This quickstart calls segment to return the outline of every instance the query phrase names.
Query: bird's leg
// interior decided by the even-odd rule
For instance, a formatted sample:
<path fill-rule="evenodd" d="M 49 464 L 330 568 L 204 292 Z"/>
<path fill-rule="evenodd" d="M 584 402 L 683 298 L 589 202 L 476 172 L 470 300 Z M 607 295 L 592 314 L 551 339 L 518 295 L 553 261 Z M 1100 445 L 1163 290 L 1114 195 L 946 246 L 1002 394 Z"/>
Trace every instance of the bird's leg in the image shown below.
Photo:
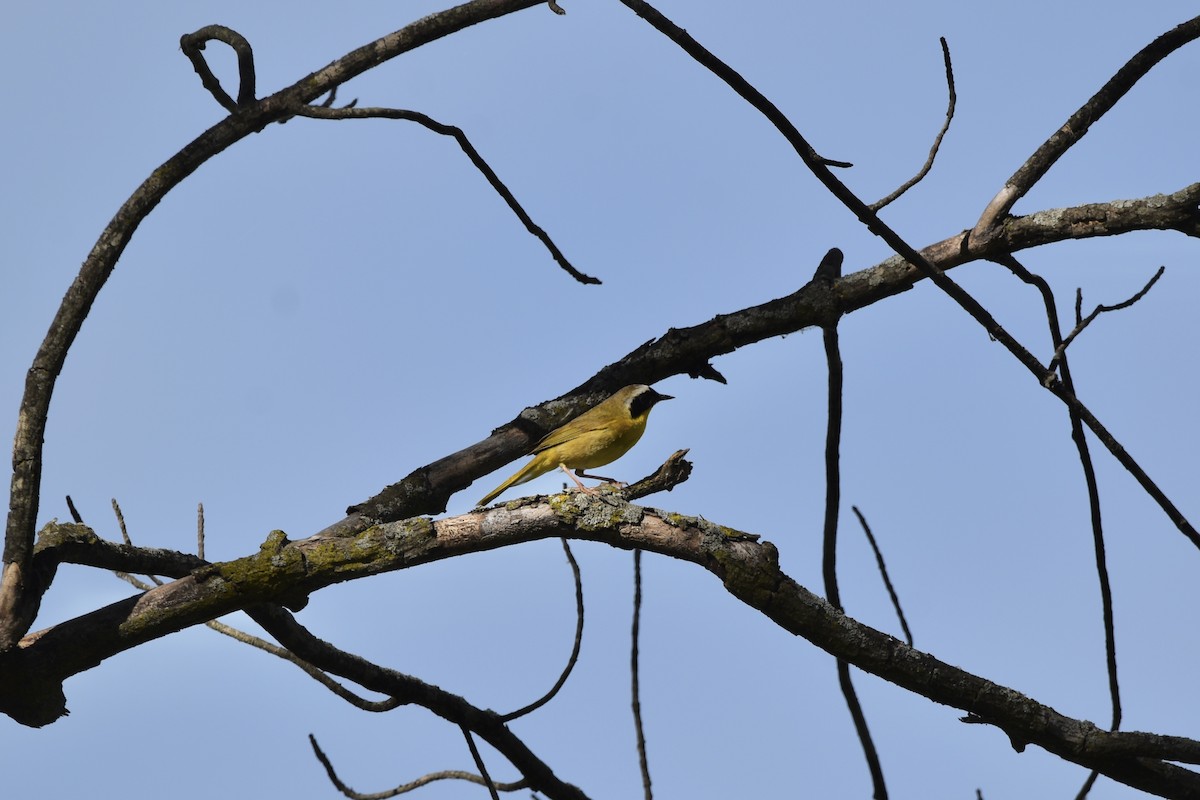
<path fill-rule="evenodd" d="M 579 490 L 590 494 L 595 492 L 595 490 L 585 486 L 569 469 L 565 464 L 559 464 L 559 468 L 575 483 Z M 584 476 L 580 473 L 583 478 L 588 476 Z"/>
<path fill-rule="evenodd" d="M 581 469 L 577 469 L 574 474 L 580 478 L 585 478 L 603 481 L 603 482 L 615 484 L 620 488 L 624 488 L 627 484 L 615 479 L 591 474 L 587 474 Z"/>

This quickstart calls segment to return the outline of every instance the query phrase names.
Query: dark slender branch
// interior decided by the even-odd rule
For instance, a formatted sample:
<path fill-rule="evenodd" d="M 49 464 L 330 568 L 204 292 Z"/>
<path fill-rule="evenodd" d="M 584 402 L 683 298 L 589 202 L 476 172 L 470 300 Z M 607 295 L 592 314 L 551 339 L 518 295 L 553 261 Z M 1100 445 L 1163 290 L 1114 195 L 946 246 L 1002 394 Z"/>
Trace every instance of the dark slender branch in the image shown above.
<path fill-rule="evenodd" d="M 1100 774 L 1097 770 L 1092 770 L 1081 787 L 1076 796 L 1076 800 L 1084 800 L 1088 796 L 1096 781 Z"/>
<path fill-rule="evenodd" d="M 641 550 L 636 548 L 633 552 L 634 579 L 633 612 L 631 634 L 631 653 L 630 660 L 631 682 L 631 707 L 634 724 L 639 767 L 645 800 L 652 800 L 653 796 L 647 754 L 640 700 L 639 671 L 639 652 L 640 618 L 642 599 Z"/>
<path fill-rule="evenodd" d="M 1105 636 L 1106 668 L 1110 692 L 1111 712 L 1111 730 L 1117 730 L 1120 725 L 1122 713 L 1117 667 L 1113 599 L 1108 571 L 1098 482 L 1080 415 L 1072 409 L 1068 409 L 1072 442 L 1076 447 L 1086 485 L 1096 568 L 1102 603 L 1102 623 Z M 1035 287 L 1041 294 L 1052 342 L 1059 357 L 1058 370 L 1065 391 L 1074 395 L 1075 390 L 1063 339 L 1053 291 L 1045 279 L 1031 272 L 1012 255 L 997 260 L 1026 283 Z M 1085 798 L 1099 773 L 1093 771 L 1077 795 L 1077 800 Z"/>
<path fill-rule="evenodd" d="M 826 483 L 823 546 L 823 578 L 826 596 L 831 605 L 839 611 L 843 610 L 837 579 L 836 554 L 840 504 L 840 447 L 843 407 L 843 370 L 837 326 L 835 322 L 823 328 L 826 358 L 828 367 L 828 400 L 826 445 L 825 449 Z M 854 688 L 848 663 L 839 658 L 836 664 L 838 683 L 850 714 L 871 775 L 874 800 L 887 800 L 888 792 L 880 761 L 860 702 Z"/>
<path fill-rule="evenodd" d="M 1178 508 L 1099 420 L 1073 393 L 1066 391 L 1059 379 L 1040 364 L 1037 358 L 1008 332 L 983 305 L 889 227 L 826 167 L 794 125 L 775 105 L 734 70 L 702 46 L 686 32 L 643 0 L 621 0 L 621 2 L 678 45 L 694 59 L 714 73 L 771 122 L 786 139 L 814 176 L 873 233 L 881 238 L 902 258 L 911 264 L 976 320 L 993 339 L 1001 343 L 1039 382 L 1073 411 L 1152 498 L 1182 534 L 1200 550 L 1200 534 Z M 1200 18 L 1196 18 L 1195 33 L 1200 36 Z"/>
<path fill-rule="evenodd" d="M 179 46 L 191 62 L 203 85 L 226 110 L 232 113 L 255 102 L 256 82 L 253 52 L 248 40 L 236 31 L 222 25 L 209 25 L 193 33 L 182 35 Z M 235 102 L 223 89 L 204 58 L 203 53 L 209 41 L 220 41 L 235 51 L 238 60 L 239 82 L 238 98 Z"/>
<path fill-rule="evenodd" d="M 78 524 L 83 524 L 83 520 L 79 512 L 75 506 L 70 495 L 66 495 L 66 502 L 68 509 L 73 521 Z"/>
<path fill-rule="evenodd" d="M 561 690 L 575 667 L 580 653 L 584 626 L 584 599 L 580 568 L 570 548 L 568 540 L 564 538 L 561 542 L 574 579 L 577 621 L 572 649 L 566 665 L 557 681 L 547 693 L 537 700 L 522 708 L 502 716 L 502 721 L 508 722 L 533 712 L 547 703 Z"/>
<path fill-rule="evenodd" d="M 1000 191 L 988 204 L 973 230 L 972 238 L 985 238 L 993 234 L 1016 203 L 1044 176 L 1057 160 L 1087 133 L 1091 126 L 1105 114 L 1157 64 L 1176 50 L 1200 36 L 1200 17 L 1196 17 L 1161 35 L 1137 53 L 1093 96 L 1050 136 L 1008 180 Z"/>
<path fill-rule="evenodd" d="M 305 106 L 297 110 L 297 116 L 333 120 L 382 118 L 415 122 L 436 133 L 454 138 L 464 153 L 524 225 L 529 232 L 540 240 L 560 267 L 579 282 L 585 284 L 601 284 L 600 280 L 577 270 L 560 250 L 543 228 L 537 225 L 509 189 L 472 144 L 460 128 L 442 123 L 420 112 L 393 108 L 361 107 L 330 108 L 322 106 Z"/>
<path fill-rule="evenodd" d="M 852 506 L 852 510 L 860 524 L 874 553 L 881 576 L 897 616 L 907 644 L 911 647 L 913 646 L 913 637 L 897 594 L 892 583 L 880 548 L 863 514 L 857 506 Z"/>
<path fill-rule="evenodd" d="M 496 785 L 492 780 L 472 735 L 470 730 L 465 726 L 459 726 L 461 730 L 480 775 L 487 787 L 492 800 L 499 800 L 499 796 Z"/>
<path fill-rule="evenodd" d="M 876 201 L 869 206 L 872 210 L 877 212 L 900 197 L 919 182 L 928 174 L 932 167 L 943 139 L 949 128 L 955 112 L 956 102 L 956 95 L 952 64 L 947 42 L 943 36 L 939 38 L 942 50 L 949 96 L 948 105 L 944 121 L 935 138 L 924 164 L 915 176 L 911 178 L 887 196 Z"/>
<path fill-rule="evenodd" d="M 1099 305 L 1085 318 L 1081 318 L 1082 294 L 1082 289 L 1077 290 L 1076 297 L 1076 324 L 1072 331 L 1056 345 L 1054 354 L 1048 366 L 1048 370 L 1055 370 L 1066 349 L 1074 340 L 1080 334 L 1102 313 L 1128 308 L 1143 298 L 1165 272 L 1165 267 L 1161 265 L 1156 272 L 1140 290 L 1125 301 L 1112 305 Z"/>

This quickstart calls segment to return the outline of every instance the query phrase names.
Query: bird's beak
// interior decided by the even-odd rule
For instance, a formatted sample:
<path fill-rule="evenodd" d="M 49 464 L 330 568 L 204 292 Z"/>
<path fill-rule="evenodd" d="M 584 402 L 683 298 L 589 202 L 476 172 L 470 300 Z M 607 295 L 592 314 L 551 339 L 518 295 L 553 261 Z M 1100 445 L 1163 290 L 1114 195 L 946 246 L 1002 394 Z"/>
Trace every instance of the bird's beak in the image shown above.
<path fill-rule="evenodd" d="M 666 400 L 675 399 L 674 397 L 656 392 L 657 397 L 657 401 L 662 401 Z"/>

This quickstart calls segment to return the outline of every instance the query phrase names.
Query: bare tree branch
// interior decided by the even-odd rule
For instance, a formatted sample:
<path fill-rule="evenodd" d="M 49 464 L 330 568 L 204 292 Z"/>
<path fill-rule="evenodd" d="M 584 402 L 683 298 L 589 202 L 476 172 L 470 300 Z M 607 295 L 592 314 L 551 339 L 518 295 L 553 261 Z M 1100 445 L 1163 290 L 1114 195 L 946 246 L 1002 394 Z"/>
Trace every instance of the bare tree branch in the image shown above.
<path fill-rule="evenodd" d="M 1111 306 L 1100 304 L 1086 317 L 1081 317 L 1082 295 L 1082 290 L 1077 290 L 1076 301 L 1076 324 L 1072 331 L 1057 344 L 1054 354 L 1048 366 L 1053 371 L 1064 357 L 1066 349 L 1074 340 L 1081 333 L 1102 313 L 1125 309 L 1142 299 L 1165 272 L 1165 267 L 1160 267 L 1156 272 L 1143 287 L 1143 288 L 1126 300 Z"/>
<path fill-rule="evenodd" d="M 652 783 L 649 769 L 640 698 L 640 672 L 639 667 L 640 627 L 642 596 L 641 550 L 636 548 L 633 552 L 634 579 L 633 612 L 631 631 L 630 669 L 631 679 L 631 709 L 634 723 L 635 737 L 639 768 L 642 781 L 644 800 L 653 800 Z"/>
<path fill-rule="evenodd" d="M 863 514 L 857 506 L 852 506 L 852 511 L 856 516 L 864 532 L 875 557 L 885 587 L 896 613 L 907 644 L 912 647 L 914 643 L 913 636 L 906 619 L 897 593 L 892 583 L 880 548 Z"/>
<path fill-rule="evenodd" d="M 497 788 L 490 776 L 469 728 L 465 726 L 459 726 L 462 732 L 477 768 L 484 783 L 487 787 L 492 800 L 499 800 Z"/>
<path fill-rule="evenodd" d="M 824 511 L 822 562 L 823 581 L 827 600 L 838 612 L 843 610 L 838 583 L 836 560 L 841 494 L 840 455 L 843 409 L 843 363 L 841 357 L 836 317 L 822 328 L 828 374 L 827 391 L 827 426 L 825 452 L 825 479 L 826 493 Z M 835 663 L 839 686 L 853 722 L 871 776 L 874 800 L 887 800 L 888 792 L 879 756 L 871 735 L 861 703 L 854 688 L 847 661 L 839 658 Z M 839 276 L 842 259 L 842 251 L 834 249 L 829 252 L 817 269 L 814 280 L 830 284 Z"/>
<path fill-rule="evenodd" d="M 949 128 L 955 112 L 956 102 L 956 95 L 952 65 L 947 40 L 942 36 L 939 40 L 942 49 L 949 95 L 948 105 L 944 121 L 935 138 L 924 164 L 915 175 L 887 196 L 870 204 L 870 208 L 877 212 L 897 199 L 918 183 L 928 174 L 932 167 L 943 139 Z"/>
<path fill-rule="evenodd" d="M 462 150 L 519 219 L 530 233 L 539 239 L 562 269 L 582 284 L 601 284 L 601 280 L 581 272 L 574 267 L 542 227 L 536 224 L 517 199 L 472 144 L 460 128 L 442 123 L 420 112 L 393 108 L 361 107 L 330 108 L 322 106 L 306 106 L 297 111 L 298 116 L 332 120 L 380 118 L 413 121 L 434 132 L 454 138 Z"/>
<path fill-rule="evenodd" d="M 1200 797 L 1200 775 L 1165 762 L 1200 756 L 1200 743 L 1181 737 L 1109 733 L 1087 721 L 1072 719 L 1025 696 L 946 663 L 845 616 L 779 571 L 776 547 L 755 542 L 731 528 L 626 504 L 618 497 L 570 493 L 538 503 L 515 504 L 437 521 L 413 520 L 383 524 L 354 537 L 317 536 L 296 543 L 274 536 L 257 556 L 208 566 L 172 583 L 26 637 L 19 648 L 1 654 L 0 710 L 26 724 L 46 724 L 62 713 L 61 681 L 121 650 L 242 607 L 280 643 L 319 669 L 349 678 L 367 689 L 417 702 L 457 725 L 466 721 L 471 729 L 499 750 L 537 786 L 537 767 L 521 763 L 523 745 L 504 739 L 507 730 L 499 715 L 474 710 L 462 699 L 319 642 L 281 610 L 257 603 L 294 601 L 299 593 L 346 580 L 538 539 L 567 537 L 601 542 L 622 549 L 638 548 L 697 564 L 720 578 L 729 592 L 784 628 L 856 667 L 934 701 L 959 708 L 977 720 L 1001 728 L 1018 746 L 1033 745 L 1131 786 L 1168 797 Z"/>
<path fill-rule="evenodd" d="M 1157 64 L 1176 50 L 1200 36 L 1200 17 L 1196 17 L 1161 35 L 1131 58 L 1102 88 L 1079 109 L 1048 139 L 1035 152 L 1006 182 L 1004 186 L 985 208 L 971 235 L 975 239 L 984 239 L 996 233 L 1000 223 L 1013 207 L 1049 170 L 1058 159 L 1087 133 L 1091 126 L 1105 114 Z"/>

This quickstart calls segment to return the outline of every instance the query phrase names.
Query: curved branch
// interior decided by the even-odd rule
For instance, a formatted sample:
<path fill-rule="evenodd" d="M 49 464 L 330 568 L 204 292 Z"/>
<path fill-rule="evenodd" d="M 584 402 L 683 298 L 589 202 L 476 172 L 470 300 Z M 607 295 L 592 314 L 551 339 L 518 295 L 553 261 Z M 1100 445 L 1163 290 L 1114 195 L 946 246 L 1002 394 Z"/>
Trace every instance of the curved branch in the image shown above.
<path fill-rule="evenodd" d="M 1086 135 L 1090 127 L 1112 108 L 1142 78 L 1156 65 L 1174 51 L 1200 37 L 1200 17 L 1196 17 L 1161 35 L 1131 58 L 1102 88 L 1079 109 L 1048 139 L 1035 152 L 1006 182 L 1004 186 L 985 208 L 972 233 L 974 238 L 986 238 L 994 233 L 1002 219 L 1007 216 L 1017 201 L 1027 193 L 1072 146 Z"/>
<path fill-rule="evenodd" d="M 568 540 L 563 538 L 562 545 L 572 572 L 575 588 L 577 622 L 572 649 L 567 663 L 555 684 L 540 698 L 521 708 L 503 715 L 501 720 L 506 723 L 535 711 L 554 698 L 565 684 L 577 663 L 580 655 L 584 625 L 584 603 L 582 582 L 580 568 L 569 546 Z"/>
<path fill-rule="evenodd" d="M 62 678 L 89 668 L 112 654 L 189 625 L 245 607 L 284 645 L 317 667 L 349 678 L 369 689 L 398 697 L 440 690 L 417 681 L 400 690 L 387 671 L 354 656 L 313 650 L 310 640 L 289 634 L 296 621 L 279 611 L 280 624 L 262 616 L 260 602 L 280 602 L 335 582 L 540 539 L 565 537 L 596 541 L 624 549 L 643 549 L 699 565 L 720 578 L 729 592 L 786 630 L 865 671 L 936 702 L 964 710 L 972 720 L 1000 727 L 1019 748 L 1031 744 L 1123 783 L 1167 797 L 1200 797 L 1200 775 L 1165 761 L 1200 759 L 1200 742 L 1182 737 L 1109 733 L 1084 720 L 1070 718 L 1026 696 L 955 667 L 846 616 L 781 572 L 776 547 L 757 543 L 729 528 L 625 503 L 612 493 L 595 495 L 572 493 L 537 502 L 518 503 L 437 521 L 411 520 L 380 525 L 354 537 L 317 536 L 290 544 L 277 535 L 258 556 L 215 565 L 141 595 L 24 638 L 21 648 L 0 654 L 0 668 L 9 678 L 0 685 L 0 708 L 26 725 L 62 712 L 52 706 Z M 463 722 L 490 742 L 507 731 L 497 714 L 480 719 L 464 700 L 446 694 L 448 721 Z M 518 764 L 533 786 L 537 778 Z"/>
<path fill-rule="evenodd" d="M 513 194 L 475 148 L 460 128 L 442 123 L 422 113 L 410 110 L 373 107 L 353 107 L 331 108 L 324 106 L 305 106 L 297 111 L 297 115 L 317 119 L 339 120 L 352 119 L 389 119 L 413 121 L 436 133 L 454 138 L 462 150 L 519 219 L 529 232 L 541 241 L 561 268 L 579 282 L 585 284 L 602 284 L 601 280 L 581 272 L 574 267 L 553 241 L 545 230 L 535 223 Z"/>
<path fill-rule="evenodd" d="M 203 85 L 224 108 L 233 113 L 255 101 L 256 81 L 253 52 L 248 40 L 238 32 L 222 25 L 209 25 L 193 33 L 183 35 L 180 40 L 181 49 L 191 62 Z M 237 56 L 239 73 L 239 88 L 237 101 L 232 100 L 223 89 L 204 58 L 203 52 L 208 41 L 220 41 L 234 50 Z"/>
<path fill-rule="evenodd" d="M 167 194 L 206 161 L 247 136 L 293 115 L 296 108 L 310 103 L 351 78 L 398 55 L 478 23 L 537 5 L 540 0 L 475 0 L 429 16 L 355 50 L 276 94 L 243 107 L 199 136 L 155 170 L 123 204 L 101 234 L 67 292 L 28 371 L 18 415 L 13 452 L 13 466 L 0 587 L 0 652 L 9 648 L 30 628 L 45 587 L 32 570 L 34 535 L 39 503 L 44 438 L 50 399 L 67 354 L 95 300 L 139 225 Z"/>
<path fill-rule="evenodd" d="M 949 97 L 944 122 L 936 135 L 924 164 L 915 175 L 892 192 L 884 197 L 870 204 L 870 208 L 876 212 L 893 202 L 922 180 L 930 172 L 945 135 L 948 131 L 954 115 L 956 106 L 956 93 L 950 52 L 945 38 L 941 36 L 939 40 L 942 49 Z"/>

